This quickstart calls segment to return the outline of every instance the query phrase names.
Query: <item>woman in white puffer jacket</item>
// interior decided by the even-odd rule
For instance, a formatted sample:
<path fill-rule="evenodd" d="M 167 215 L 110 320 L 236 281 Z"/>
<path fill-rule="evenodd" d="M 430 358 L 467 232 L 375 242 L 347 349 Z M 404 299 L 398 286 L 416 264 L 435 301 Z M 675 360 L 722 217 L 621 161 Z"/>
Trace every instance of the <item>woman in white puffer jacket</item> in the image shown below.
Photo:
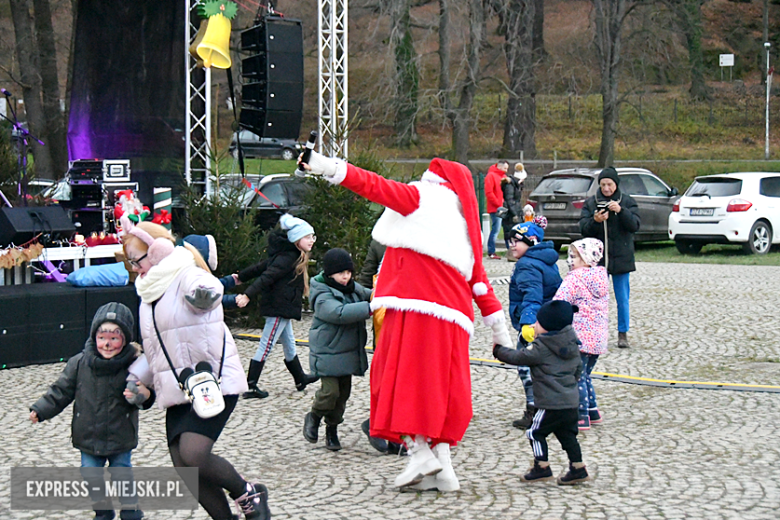
<path fill-rule="evenodd" d="M 239 395 L 248 389 L 232 335 L 224 323 L 221 302 L 223 286 L 210 272 L 203 258 L 193 246 L 176 247 L 169 231 L 160 225 L 143 222 L 134 227 L 126 220 L 123 227 L 128 230 L 123 240 L 125 254 L 133 269 L 139 276 L 135 283 L 140 300 L 139 321 L 145 355 L 130 366 L 128 380 L 136 380 L 155 389 L 158 405 L 166 410 L 166 435 L 174 467 L 197 467 L 199 471 L 199 502 L 214 520 L 225 520 L 234 518 L 224 491 L 228 491 L 249 520 L 271 518 L 267 503 L 267 487 L 246 482 L 229 462 L 212 453 L 212 449 L 235 406 Z M 196 414 L 176 379 L 185 368 L 194 369 L 199 362 L 205 361 L 210 364 L 215 375 L 219 374 L 224 344 L 221 385 L 226 407 L 220 414 L 205 420 Z M 175 369 L 173 373 L 163 350 L 163 345 Z"/>

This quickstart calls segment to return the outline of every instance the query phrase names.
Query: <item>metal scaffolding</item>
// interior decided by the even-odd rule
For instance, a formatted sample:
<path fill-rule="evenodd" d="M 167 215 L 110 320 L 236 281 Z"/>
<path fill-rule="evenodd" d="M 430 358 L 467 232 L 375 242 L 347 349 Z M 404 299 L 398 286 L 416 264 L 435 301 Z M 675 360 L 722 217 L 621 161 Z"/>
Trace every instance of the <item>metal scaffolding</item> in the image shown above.
<path fill-rule="evenodd" d="M 318 29 L 319 119 L 318 125 L 319 135 L 318 149 L 325 155 L 348 158 L 348 31 L 348 0 L 318 0 L 318 9 L 319 25 Z"/>
<path fill-rule="evenodd" d="M 184 49 L 185 55 L 186 99 L 185 148 L 185 178 L 188 185 L 194 185 L 199 187 L 201 193 L 206 194 L 210 193 L 211 143 L 211 68 L 199 68 L 195 60 L 190 54 L 188 48 L 197 34 L 198 28 L 193 22 L 199 20 L 196 14 L 196 10 L 199 0 L 185 0 L 185 44 Z"/>

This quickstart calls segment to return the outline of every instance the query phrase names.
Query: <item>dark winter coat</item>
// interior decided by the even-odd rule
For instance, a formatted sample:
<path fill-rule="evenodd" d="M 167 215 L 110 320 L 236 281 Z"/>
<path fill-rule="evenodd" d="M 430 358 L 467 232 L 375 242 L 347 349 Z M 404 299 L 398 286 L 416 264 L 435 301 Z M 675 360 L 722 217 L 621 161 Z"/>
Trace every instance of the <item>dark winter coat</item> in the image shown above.
<path fill-rule="evenodd" d="M 368 367 L 367 355 L 364 347 L 367 341 L 366 322 L 370 315 L 369 299 L 371 291 L 358 283 L 354 283 L 354 291 L 350 293 L 343 292 L 326 283 L 323 273 L 311 280 L 310 302 L 315 312 L 309 334 L 309 360 L 312 374 L 321 377 L 336 377 L 348 375 L 364 375 Z"/>
<path fill-rule="evenodd" d="M 581 374 L 582 367 L 579 349 L 579 342 L 572 326 L 570 325 L 557 332 L 550 332 L 539 336 L 526 347 L 515 350 L 500 346 L 494 347 L 494 356 L 501 361 L 512 365 L 529 366 L 531 370 L 534 400 L 534 406 L 541 409 L 553 410 L 577 408 L 579 404 L 578 382 Z"/>
<path fill-rule="evenodd" d="M 123 395 L 129 367 L 138 356 L 135 346 L 129 344 L 134 326 L 132 316 L 119 313 L 110 320 L 104 315 L 96 314 L 93 320 L 90 335 L 83 351 L 70 359 L 58 379 L 30 409 L 36 413 L 40 421 L 49 420 L 64 410 L 73 401 L 72 442 L 75 448 L 95 456 L 107 456 L 122 453 L 136 448 L 138 443 L 138 407 L 127 402 Z M 123 350 L 111 359 L 104 359 L 98 354 L 94 338 L 99 326 L 106 321 L 117 323 L 125 332 L 126 344 Z M 144 408 L 150 407 L 154 400 L 149 398 L 144 404 Z"/>
<path fill-rule="evenodd" d="M 510 317 L 514 328 L 519 331 L 523 325 L 532 325 L 536 320 L 536 315 L 541 305 L 551 300 L 562 282 L 557 265 L 558 255 L 553 246 L 552 242 L 546 241 L 529 248 L 516 264 L 511 278 L 509 287 Z"/>
<path fill-rule="evenodd" d="M 236 302 L 236 294 L 223 294 L 222 301 L 222 305 L 224 309 L 231 308 L 237 308 L 238 306 Z M 236 285 L 236 281 L 231 274 L 218 279 L 223 286 L 226 291 L 235 287 Z"/>
<path fill-rule="evenodd" d="M 521 202 L 522 188 L 522 183 L 514 177 L 506 175 L 501 181 L 501 185 L 504 199 L 504 206 L 508 208 L 508 212 L 504 217 L 502 221 L 503 232 L 506 237 L 515 223 L 514 217 L 519 217 L 518 221 L 522 222 L 522 206 Z"/>
<path fill-rule="evenodd" d="M 607 268 L 609 274 L 623 274 L 635 271 L 634 234 L 640 229 L 640 218 L 637 211 L 637 204 L 630 195 L 622 194 L 618 188 L 610 198 L 604 197 L 600 190 L 593 196 L 586 200 L 582 209 L 579 223 L 581 232 L 584 237 L 596 238 L 605 243 L 604 256 L 599 264 Z M 597 201 L 602 202 L 609 200 L 617 200 L 621 207 L 620 213 L 610 212 L 609 218 L 602 223 L 595 222 L 594 217 L 597 207 Z M 609 237 L 605 242 L 605 235 Z"/>
<path fill-rule="evenodd" d="M 287 239 L 286 232 L 277 229 L 269 235 L 267 259 L 241 271 L 238 278 L 243 282 L 257 278 L 247 289 L 245 293 L 248 297 L 253 298 L 260 296 L 260 315 L 290 319 L 300 320 L 304 289 L 304 276 L 296 274 L 295 267 L 301 255 L 301 251 Z"/>
<path fill-rule="evenodd" d="M 373 277 L 377 274 L 386 249 L 386 246 L 372 238 L 368 251 L 360 272 L 356 279 L 356 281 L 365 287 L 370 289 L 373 288 Z"/>

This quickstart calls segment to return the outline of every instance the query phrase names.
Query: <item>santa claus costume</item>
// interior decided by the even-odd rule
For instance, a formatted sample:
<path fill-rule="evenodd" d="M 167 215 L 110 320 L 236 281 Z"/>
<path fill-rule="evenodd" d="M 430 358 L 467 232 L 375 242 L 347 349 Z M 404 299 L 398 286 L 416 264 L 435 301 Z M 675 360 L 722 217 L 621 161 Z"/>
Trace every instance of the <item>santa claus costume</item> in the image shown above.
<path fill-rule="evenodd" d="M 460 488 L 452 467 L 449 448 L 461 440 L 472 417 L 469 342 L 474 326 L 473 301 L 479 307 L 485 323 L 494 330 L 494 343 L 511 345 L 502 307 L 487 279 L 482 262 L 482 244 L 477 203 L 470 171 L 462 164 L 434 158 L 420 182 L 399 183 L 341 161 L 312 153 L 309 163 L 312 172 L 324 175 L 327 179 L 387 208 L 376 224 L 371 236 L 387 247 L 378 279 L 372 309 L 385 308 L 386 314 L 371 367 L 371 435 L 395 442 L 405 441 L 410 455 L 408 466 L 395 480 L 395 486 L 450 491 Z"/>

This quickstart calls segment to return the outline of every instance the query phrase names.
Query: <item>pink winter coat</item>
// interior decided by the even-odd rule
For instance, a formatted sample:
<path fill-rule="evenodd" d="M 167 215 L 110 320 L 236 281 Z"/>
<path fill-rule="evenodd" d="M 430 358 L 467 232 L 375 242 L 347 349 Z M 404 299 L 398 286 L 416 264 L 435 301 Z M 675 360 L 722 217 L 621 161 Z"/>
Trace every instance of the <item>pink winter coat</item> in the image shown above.
<path fill-rule="evenodd" d="M 608 335 L 608 305 L 609 299 L 607 270 L 602 266 L 586 267 L 571 270 L 564 279 L 553 298 L 555 300 L 563 300 L 579 307 L 579 312 L 574 314 L 573 327 L 581 342 L 580 351 L 584 353 L 601 355 L 607 353 Z"/>
<path fill-rule="evenodd" d="M 248 390 L 246 381 L 233 337 L 224 322 L 221 301 L 223 287 L 219 280 L 203 269 L 193 266 L 181 271 L 158 301 L 155 310 L 157 325 L 167 351 L 178 373 L 185 367 L 194 368 L 199 361 L 206 361 L 210 363 L 216 376 L 219 370 L 224 336 L 225 342 L 225 358 L 222 370 L 221 388 L 223 395 L 236 395 Z M 155 389 L 157 407 L 166 408 L 188 402 L 177 382 L 163 353 L 153 325 L 151 304 L 141 303 L 139 314 L 140 331 L 143 342 L 144 355 L 134 362 L 129 368 L 130 375 L 127 379 L 136 379 Z M 185 300 L 185 295 L 192 294 L 197 287 L 206 287 L 221 294 L 210 309 L 203 311 L 192 306 Z"/>

